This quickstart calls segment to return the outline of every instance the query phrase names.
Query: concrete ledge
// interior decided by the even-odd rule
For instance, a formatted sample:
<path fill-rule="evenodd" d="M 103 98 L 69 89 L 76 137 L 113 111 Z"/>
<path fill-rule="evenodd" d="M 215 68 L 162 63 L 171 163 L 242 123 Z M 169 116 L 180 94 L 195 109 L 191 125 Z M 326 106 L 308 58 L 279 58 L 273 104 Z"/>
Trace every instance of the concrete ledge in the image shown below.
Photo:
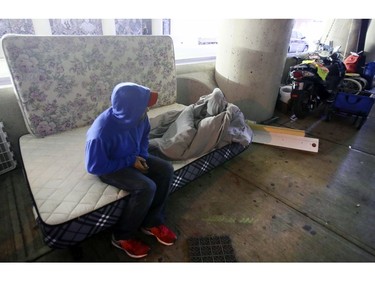
<path fill-rule="evenodd" d="M 215 68 L 215 64 L 214 60 L 209 62 L 204 62 L 188 64 L 182 64 L 176 66 L 177 78 L 177 102 L 187 105 L 194 103 L 202 96 L 205 95 L 210 94 L 214 88 L 218 87 L 214 76 Z"/>

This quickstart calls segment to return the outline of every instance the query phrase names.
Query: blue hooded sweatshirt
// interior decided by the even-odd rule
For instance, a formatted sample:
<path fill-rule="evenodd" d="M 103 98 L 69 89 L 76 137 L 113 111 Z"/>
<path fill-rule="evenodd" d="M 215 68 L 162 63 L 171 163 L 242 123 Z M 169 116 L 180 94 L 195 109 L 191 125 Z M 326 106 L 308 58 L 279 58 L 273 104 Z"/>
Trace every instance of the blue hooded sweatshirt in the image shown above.
<path fill-rule="evenodd" d="M 97 117 L 88 131 L 86 140 L 85 161 L 86 168 L 89 173 L 100 176 L 105 174 L 112 173 L 126 167 L 131 167 L 135 163 L 136 155 L 148 159 L 148 152 L 150 124 L 146 112 L 150 96 L 150 89 L 133 83 L 126 82 L 118 84 L 113 90 L 111 98 L 112 106 L 106 110 Z"/>

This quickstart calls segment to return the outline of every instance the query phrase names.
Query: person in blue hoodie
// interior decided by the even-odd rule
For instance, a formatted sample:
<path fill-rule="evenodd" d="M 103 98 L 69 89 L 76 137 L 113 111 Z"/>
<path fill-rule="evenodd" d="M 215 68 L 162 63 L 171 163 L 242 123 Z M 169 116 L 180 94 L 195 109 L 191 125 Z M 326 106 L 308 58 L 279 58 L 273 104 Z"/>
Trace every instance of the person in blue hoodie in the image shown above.
<path fill-rule="evenodd" d="M 124 82 L 115 86 L 111 96 L 111 106 L 97 117 L 87 132 L 85 155 L 86 170 L 90 173 L 96 175 L 104 182 L 115 187 L 125 190 L 131 194 L 119 220 L 113 228 L 112 245 L 126 252 L 132 258 L 142 258 L 148 254 L 150 247 L 135 237 L 139 229 L 149 235 L 155 236 L 158 241 L 165 245 L 173 245 L 177 238 L 175 234 L 164 224 L 165 218 L 164 211 L 174 171 L 171 163 L 148 153 L 150 124 L 147 114 L 148 108 L 157 102 L 158 94 L 143 86 L 128 82 Z"/>

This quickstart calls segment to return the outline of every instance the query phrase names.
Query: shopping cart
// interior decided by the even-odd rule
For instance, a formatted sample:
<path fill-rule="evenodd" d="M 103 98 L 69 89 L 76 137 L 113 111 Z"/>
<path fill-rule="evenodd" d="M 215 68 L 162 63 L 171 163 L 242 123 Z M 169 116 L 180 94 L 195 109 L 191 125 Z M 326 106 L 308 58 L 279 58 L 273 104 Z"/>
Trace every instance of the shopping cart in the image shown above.
<path fill-rule="evenodd" d="M 336 96 L 335 100 L 332 105 L 329 115 L 329 119 L 331 118 L 331 114 L 335 114 L 354 117 L 353 125 L 354 123 L 358 131 L 363 125 L 366 121 L 370 112 L 375 101 L 375 94 L 367 91 L 363 91 L 362 93 L 356 94 L 347 93 L 343 92 L 339 92 Z"/>

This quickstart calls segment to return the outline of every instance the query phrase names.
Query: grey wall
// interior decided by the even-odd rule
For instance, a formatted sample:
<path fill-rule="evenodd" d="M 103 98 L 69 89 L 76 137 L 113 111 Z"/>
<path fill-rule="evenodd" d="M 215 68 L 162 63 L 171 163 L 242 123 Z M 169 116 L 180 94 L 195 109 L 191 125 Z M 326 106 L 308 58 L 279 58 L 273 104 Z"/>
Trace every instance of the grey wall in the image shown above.
<path fill-rule="evenodd" d="M 340 50 L 344 57 L 348 56 L 352 52 L 357 50 L 357 48 L 359 37 L 359 33 L 361 26 L 361 19 L 334 19 L 332 20 L 327 20 L 324 30 L 322 33 L 322 41 L 327 45 L 331 40 L 333 43 L 333 47 L 341 46 Z"/>
<path fill-rule="evenodd" d="M 214 88 L 218 87 L 214 77 L 215 65 L 215 61 L 205 62 L 200 63 L 190 64 L 177 65 L 176 69 L 177 71 L 177 102 L 183 104 L 188 105 L 194 103 L 202 96 L 211 93 Z"/>
<path fill-rule="evenodd" d="M 366 38 L 365 47 L 366 61 L 368 62 L 375 61 L 375 20 L 371 20 L 369 24 L 369 25 Z"/>

